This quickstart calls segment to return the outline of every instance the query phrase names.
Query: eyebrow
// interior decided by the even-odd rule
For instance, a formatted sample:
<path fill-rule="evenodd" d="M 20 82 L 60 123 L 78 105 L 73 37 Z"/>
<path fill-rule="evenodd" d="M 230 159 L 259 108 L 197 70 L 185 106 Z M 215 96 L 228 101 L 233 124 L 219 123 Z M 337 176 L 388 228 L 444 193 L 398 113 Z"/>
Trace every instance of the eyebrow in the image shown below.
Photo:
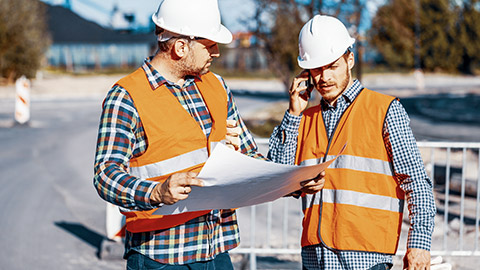
<path fill-rule="evenodd" d="M 334 65 L 337 64 L 339 59 L 334 62 L 324 67 L 326 68 L 330 68 Z"/>

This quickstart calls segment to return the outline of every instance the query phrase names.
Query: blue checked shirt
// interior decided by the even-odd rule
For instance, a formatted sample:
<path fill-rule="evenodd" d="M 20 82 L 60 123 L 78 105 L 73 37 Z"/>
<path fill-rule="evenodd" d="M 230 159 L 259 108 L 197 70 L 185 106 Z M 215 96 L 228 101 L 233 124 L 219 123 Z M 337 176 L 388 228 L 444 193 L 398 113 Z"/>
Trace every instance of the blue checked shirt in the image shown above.
<path fill-rule="evenodd" d="M 433 184 L 426 174 L 422 160 L 414 137 L 409 125 L 409 118 L 404 108 L 398 100 L 394 100 L 387 113 L 383 134 L 385 146 L 391 158 L 395 175 L 401 183 L 400 187 L 405 191 L 409 212 L 410 224 L 411 224 L 407 242 L 407 248 L 417 248 L 430 250 L 431 244 L 431 237 L 434 227 L 434 218 L 436 211 L 433 195 Z M 393 264 L 392 256 L 378 253 L 354 252 L 348 251 L 334 252 L 321 244 L 314 246 L 309 246 L 302 248 L 302 259 L 304 266 L 308 269 L 367 269 L 381 263 Z M 268 158 L 275 162 L 285 164 L 294 164 L 297 145 L 298 130 L 302 117 L 291 115 L 287 111 L 280 125 L 274 129 L 270 139 Z M 331 136 L 335 126 L 343 113 L 354 100 L 363 88 L 359 81 L 355 80 L 353 84 L 338 98 L 336 106 L 331 106 L 322 100 L 321 104 L 323 117 L 329 138 Z"/>
<path fill-rule="evenodd" d="M 100 196 L 108 202 L 125 208 L 137 210 L 149 210 L 155 208 L 150 202 L 149 198 L 152 191 L 158 183 L 138 178 L 128 174 L 128 165 L 130 159 L 141 155 L 146 151 L 148 144 L 138 112 L 131 98 L 126 90 L 120 86 L 116 85 L 109 92 L 104 101 L 103 110 L 100 121 L 95 162 L 94 184 Z M 136 251 L 162 263 L 169 264 L 186 264 L 198 261 L 212 260 L 216 255 L 236 247 L 239 243 L 239 234 L 235 211 L 227 210 L 213 210 L 209 214 L 196 218 L 176 227 L 164 230 L 141 233 L 131 233 L 127 231 L 125 241 L 125 256 L 132 251 Z M 165 85 L 178 100 L 183 107 L 197 122 L 207 138 L 210 134 L 212 125 L 210 114 L 196 85 L 193 77 L 187 79 L 182 87 L 168 81 L 157 72 L 150 64 L 150 59 L 146 59 L 142 67 L 154 92 L 158 87 Z M 257 151 L 257 147 L 239 114 L 231 93 L 222 78 L 217 76 L 227 92 L 227 103 L 228 119 L 236 120 L 242 131 L 239 136 L 241 142 L 240 149 L 242 153 L 257 158 L 263 158 Z"/>

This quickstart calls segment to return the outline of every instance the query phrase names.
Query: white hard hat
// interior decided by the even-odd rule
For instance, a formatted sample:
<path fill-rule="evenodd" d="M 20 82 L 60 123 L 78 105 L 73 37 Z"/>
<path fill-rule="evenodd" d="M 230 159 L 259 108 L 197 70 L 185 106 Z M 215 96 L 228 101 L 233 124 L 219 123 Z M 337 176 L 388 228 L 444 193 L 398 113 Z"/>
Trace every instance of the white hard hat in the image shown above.
<path fill-rule="evenodd" d="M 330 64 L 342 56 L 350 46 L 354 45 L 355 39 L 350 36 L 346 28 L 342 22 L 336 18 L 330 16 L 320 15 L 316 15 L 304 25 L 299 34 L 299 50 L 298 63 L 301 68 L 306 69 L 311 69 L 321 67 Z"/>
<path fill-rule="evenodd" d="M 220 14 L 217 0 L 163 0 L 159 5 L 157 12 L 152 15 L 153 22 L 158 26 L 173 33 L 188 36 L 205 38 L 220 43 L 227 44 L 232 41 L 232 34 L 226 27 L 221 24 Z"/>

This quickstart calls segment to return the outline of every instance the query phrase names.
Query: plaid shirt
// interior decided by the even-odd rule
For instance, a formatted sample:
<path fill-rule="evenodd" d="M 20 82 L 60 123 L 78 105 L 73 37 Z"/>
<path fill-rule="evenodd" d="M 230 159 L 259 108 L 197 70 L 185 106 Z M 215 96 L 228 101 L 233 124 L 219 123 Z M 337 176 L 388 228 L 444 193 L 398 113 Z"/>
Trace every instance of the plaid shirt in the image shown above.
<path fill-rule="evenodd" d="M 152 191 L 158 183 L 137 178 L 127 173 L 128 164 L 130 159 L 141 155 L 146 151 L 148 142 L 140 119 L 134 103 L 126 90 L 117 84 L 109 92 L 105 98 L 100 122 L 95 162 L 94 184 L 101 197 L 111 203 L 121 207 L 136 210 L 149 210 L 155 208 L 150 202 L 149 198 Z M 236 247 L 239 243 L 239 234 L 235 211 L 225 210 L 213 210 L 209 214 L 196 218 L 176 227 L 164 230 L 139 233 L 133 233 L 127 232 L 125 242 L 125 256 L 131 251 L 136 251 L 162 263 L 169 264 L 186 264 L 198 261 L 212 260 L 216 255 Z M 157 72 L 150 64 L 150 59 L 146 59 L 142 67 L 146 74 L 153 92 L 163 84 L 167 87 L 185 109 L 197 122 L 204 132 L 206 137 L 210 135 L 212 124 L 210 114 L 196 85 L 193 77 L 187 79 L 182 87 L 168 81 Z M 257 151 L 257 147 L 251 135 L 240 117 L 232 95 L 222 78 L 217 76 L 227 92 L 228 119 L 236 120 L 242 130 L 240 137 L 241 143 L 240 148 L 243 153 L 256 158 L 263 158 Z"/>
<path fill-rule="evenodd" d="M 393 163 L 394 172 L 400 182 L 400 186 L 405 192 L 408 205 L 411 226 L 407 243 L 407 248 L 417 248 L 430 250 L 431 242 L 431 236 L 434 226 L 434 218 L 436 211 L 432 190 L 433 184 L 426 174 L 422 160 L 414 137 L 409 125 L 409 118 L 403 107 L 398 100 L 394 100 L 387 113 L 383 132 L 384 144 Z M 392 256 L 376 253 L 355 252 L 345 251 L 335 253 L 321 244 L 320 245 L 304 247 L 302 251 L 303 264 L 309 269 L 367 269 L 377 264 L 384 263 L 392 264 Z M 268 157 L 276 162 L 286 164 L 294 164 L 297 145 L 298 130 L 302 117 L 291 115 L 287 111 L 281 125 L 275 128 L 270 140 Z M 323 99 L 321 103 L 323 116 L 329 137 L 331 136 L 335 126 L 343 113 L 354 100 L 363 88 L 359 81 L 355 80 L 351 87 L 338 98 L 336 106 L 330 106 Z"/>

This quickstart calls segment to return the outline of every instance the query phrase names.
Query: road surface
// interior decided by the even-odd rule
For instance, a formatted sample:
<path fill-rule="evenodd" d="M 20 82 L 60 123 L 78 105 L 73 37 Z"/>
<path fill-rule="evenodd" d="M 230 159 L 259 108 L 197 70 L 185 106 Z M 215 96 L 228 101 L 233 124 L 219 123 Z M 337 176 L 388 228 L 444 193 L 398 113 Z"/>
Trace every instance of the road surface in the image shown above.
<path fill-rule="evenodd" d="M 104 260 L 99 258 L 101 244 L 105 239 L 105 204 L 98 196 L 92 184 L 94 152 L 102 95 L 95 95 L 89 99 L 84 97 L 57 99 L 48 99 L 35 98 L 32 103 L 32 117 L 29 126 L 13 126 L 14 103 L 12 97 L 0 98 L 0 182 L 2 186 L 0 190 L 0 203 L 3 207 L 0 225 L 2 232 L 0 239 L 2 269 L 124 269 L 125 263 L 122 259 Z M 458 123 L 433 121 L 421 116 L 414 116 L 411 124 L 418 139 L 440 139 L 453 138 L 457 140 L 472 141 L 479 141 L 480 129 L 479 124 L 463 125 Z M 266 100 L 237 96 L 236 99 L 242 115 L 248 115 L 265 106 Z M 239 209 L 242 218 L 240 222 L 241 228 L 249 228 L 248 209 Z M 291 264 L 283 263 L 284 269 L 299 269 L 299 264 L 295 262 Z M 248 229 L 242 229 L 242 241 L 247 245 L 249 234 Z M 298 236 L 299 231 L 295 231 L 288 236 L 294 243 Z M 299 220 L 292 219 L 289 223 L 289 228 L 294 228 Z M 279 222 L 283 219 L 282 213 L 273 212 L 277 215 L 274 220 Z M 289 211 L 298 212 L 298 206 L 292 206 Z M 264 217 L 264 209 L 259 209 L 257 213 Z M 266 155 L 266 148 L 260 150 Z M 278 265 L 272 269 L 279 269 Z"/>
<path fill-rule="evenodd" d="M 26 269 L 124 269 L 124 260 L 100 260 L 99 254 L 102 241 L 105 240 L 105 204 L 96 193 L 92 183 L 94 155 L 99 117 L 101 108 L 101 98 L 87 99 L 41 100 L 33 101 L 31 106 L 32 116 L 29 126 L 13 126 L 13 99 L 0 99 L 0 182 L 2 187 L 0 191 L 0 203 L 2 209 L 0 245 L 2 249 L 0 253 L 1 269 L 19 270 Z M 240 97 L 237 101 L 245 113 L 263 106 L 265 101 L 254 101 Z"/>

